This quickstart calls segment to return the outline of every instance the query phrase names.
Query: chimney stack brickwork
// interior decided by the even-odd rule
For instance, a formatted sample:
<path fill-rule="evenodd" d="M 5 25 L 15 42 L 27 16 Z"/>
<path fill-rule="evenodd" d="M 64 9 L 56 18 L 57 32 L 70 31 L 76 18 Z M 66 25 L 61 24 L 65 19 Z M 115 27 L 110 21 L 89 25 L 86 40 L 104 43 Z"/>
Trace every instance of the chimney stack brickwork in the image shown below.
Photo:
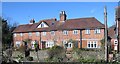
<path fill-rule="evenodd" d="M 60 14 L 60 21 L 65 21 L 67 16 L 65 12 L 66 11 L 61 11 Z"/>

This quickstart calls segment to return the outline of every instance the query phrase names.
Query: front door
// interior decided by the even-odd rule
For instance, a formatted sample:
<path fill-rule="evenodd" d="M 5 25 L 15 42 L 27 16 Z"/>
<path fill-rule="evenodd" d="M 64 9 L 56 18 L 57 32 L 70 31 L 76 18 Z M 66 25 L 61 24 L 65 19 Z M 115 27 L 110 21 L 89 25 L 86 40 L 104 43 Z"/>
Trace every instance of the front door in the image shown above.
<path fill-rule="evenodd" d="M 42 49 L 47 47 L 45 45 L 46 43 L 46 41 L 42 41 Z"/>

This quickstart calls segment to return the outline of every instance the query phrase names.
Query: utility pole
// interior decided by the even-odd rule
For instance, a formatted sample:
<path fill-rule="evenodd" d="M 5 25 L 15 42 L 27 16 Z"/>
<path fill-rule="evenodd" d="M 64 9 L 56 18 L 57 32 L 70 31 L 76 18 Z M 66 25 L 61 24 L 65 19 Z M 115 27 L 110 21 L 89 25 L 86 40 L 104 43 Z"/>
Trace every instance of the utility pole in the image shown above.
<path fill-rule="evenodd" d="M 105 5 L 104 10 L 104 17 L 105 29 L 105 61 L 108 62 L 108 44 L 107 39 L 108 41 L 107 36 L 108 38 L 107 29 L 107 9 Z"/>

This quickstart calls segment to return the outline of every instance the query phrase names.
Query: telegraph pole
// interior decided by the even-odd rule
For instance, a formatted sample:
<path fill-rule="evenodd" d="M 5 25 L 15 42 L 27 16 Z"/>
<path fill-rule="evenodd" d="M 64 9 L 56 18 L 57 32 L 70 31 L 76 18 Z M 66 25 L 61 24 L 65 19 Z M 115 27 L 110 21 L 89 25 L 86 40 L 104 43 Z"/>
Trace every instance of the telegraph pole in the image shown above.
<path fill-rule="evenodd" d="M 105 29 L 105 61 L 108 62 L 108 47 L 107 36 L 108 36 L 107 31 L 107 9 L 105 5 L 104 10 L 104 17 Z"/>

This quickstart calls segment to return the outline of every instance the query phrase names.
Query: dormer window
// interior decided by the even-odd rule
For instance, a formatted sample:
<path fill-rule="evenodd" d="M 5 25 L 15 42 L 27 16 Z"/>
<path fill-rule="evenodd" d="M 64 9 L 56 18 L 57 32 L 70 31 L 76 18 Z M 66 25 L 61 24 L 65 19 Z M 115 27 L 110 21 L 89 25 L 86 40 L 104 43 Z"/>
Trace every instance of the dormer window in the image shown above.
<path fill-rule="evenodd" d="M 54 25 L 54 22 L 52 22 L 52 25 Z"/>
<path fill-rule="evenodd" d="M 42 24 L 41 22 L 41 28 L 45 27 L 44 26 L 43 22 Z"/>
<path fill-rule="evenodd" d="M 48 27 L 48 26 L 45 22 L 41 22 L 41 24 L 37 27 L 40 28 Z"/>

